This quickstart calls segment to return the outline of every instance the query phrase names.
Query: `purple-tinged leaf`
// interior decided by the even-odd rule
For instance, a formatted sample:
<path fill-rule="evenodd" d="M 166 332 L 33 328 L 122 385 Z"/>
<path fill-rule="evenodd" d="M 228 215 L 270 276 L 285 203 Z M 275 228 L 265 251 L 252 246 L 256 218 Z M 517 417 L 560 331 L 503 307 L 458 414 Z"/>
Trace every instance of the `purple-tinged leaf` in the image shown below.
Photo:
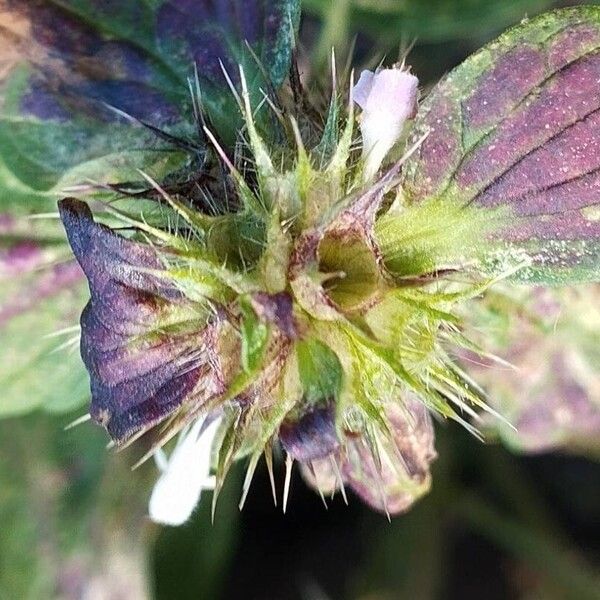
<path fill-rule="evenodd" d="M 261 0 L 249 2 L 245 0 L 225 0 L 217 2 L 206 0 L 164 0 L 157 13 L 156 28 L 159 47 L 170 53 L 174 50 L 179 53 L 178 59 L 181 64 L 193 62 L 197 65 L 200 77 L 220 86 L 224 83 L 220 62 L 236 80 L 239 62 L 246 63 L 248 57 L 244 49 L 245 41 L 252 47 L 266 69 L 274 85 L 280 85 L 287 74 L 290 56 L 293 31 L 298 19 L 299 4 L 293 0 Z"/>
<path fill-rule="evenodd" d="M 95 222 L 86 204 L 71 199 L 60 201 L 60 212 L 72 249 L 88 279 L 92 298 L 81 316 L 81 354 L 91 378 L 92 402 L 90 413 L 95 420 L 105 426 L 113 439 L 121 443 L 137 432 L 148 429 L 168 416 L 193 394 L 203 376 L 216 379 L 217 374 L 208 372 L 215 368 L 213 332 L 200 308 L 184 298 L 174 286 L 159 277 L 164 267 L 154 248 L 119 236 L 107 227 Z"/>
<path fill-rule="evenodd" d="M 595 279 L 599 277 L 600 239 L 600 138 L 598 132 L 600 118 L 600 7 L 581 7 L 553 12 L 522 23 L 471 57 L 438 84 L 421 108 L 414 130 L 415 141 L 429 131 L 429 136 L 405 166 L 402 183 L 409 202 L 416 205 L 434 199 L 465 207 L 465 220 L 474 211 L 487 209 L 495 227 L 485 240 L 481 240 L 477 258 L 492 259 L 505 253 L 519 254 L 531 264 L 516 275 L 524 280 L 558 282 Z"/>
<path fill-rule="evenodd" d="M 514 369 L 502 367 L 483 357 L 468 353 L 461 356 L 464 367 L 487 389 L 491 404 L 502 414 L 513 427 L 496 419 L 487 421 L 487 427 L 499 435 L 503 442 L 517 451 L 531 453 L 560 450 L 598 456 L 600 451 L 600 350 L 598 343 L 600 332 L 600 285 L 592 285 L 561 289 L 536 287 L 532 290 L 512 287 L 497 290 L 472 306 L 466 318 L 467 334 L 489 351 L 513 365 Z"/>
<path fill-rule="evenodd" d="M 203 140 L 198 138 L 188 83 L 197 68 L 203 101 L 215 128 L 227 142 L 235 139 L 238 112 L 219 65 L 221 60 L 234 75 L 240 62 L 246 67 L 254 91 L 269 88 L 245 45 L 246 38 L 264 64 L 271 85 L 280 85 L 288 69 L 294 28 L 297 24 L 299 8 L 296 0 L 270 0 L 213 2 L 206 0 L 161 0 L 153 3 L 73 0 L 58 3 L 51 0 L 0 0 L 0 61 L 3 65 L 0 87 L 0 171 L 4 167 L 32 192 L 53 193 L 91 179 L 105 184 L 139 181 L 138 167 L 158 179 L 179 168 L 189 160 L 186 152 L 202 153 Z M 177 152 L 177 146 L 159 138 L 148 129 L 132 125 L 119 111 L 176 136 L 185 152 Z"/>
<path fill-rule="evenodd" d="M 3 55 L 13 53 L 0 82 L 0 167 L 4 167 L 0 187 L 0 195 L 11 196 L 16 188 L 23 194 L 28 187 L 32 198 L 37 192 L 52 198 L 65 187 L 92 179 L 101 183 L 137 180 L 139 176 L 135 169 L 141 167 L 158 176 L 179 166 L 185 157 L 178 155 L 147 131 L 132 128 L 104 105 L 111 104 L 139 118 L 143 118 L 162 126 L 182 122 L 181 110 L 160 89 L 177 88 L 174 81 L 159 73 L 140 49 L 123 39 L 102 37 L 90 20 L 84 20 L 65 7 L 60 8 L 51 2 L 2 0 L 0 6 L 4 27 L 0 33 L 0 46 Z"/>
<path fill-rule="evenodd" d="M 85 280 L 79 265 L 71 258 L 66 244 L 62 243 L 56 221 L 31 221 L 0 213 L 0 339 L 0 386 L 2 390 L 0 401 L 0 417 L 22 414 L 38 408 L 54 412 L 70 411 L 82 404 L 87 400 L 86 375 L 76 350 L 78 335 L 77 329 L 78 307 L 86 299 Z"/>

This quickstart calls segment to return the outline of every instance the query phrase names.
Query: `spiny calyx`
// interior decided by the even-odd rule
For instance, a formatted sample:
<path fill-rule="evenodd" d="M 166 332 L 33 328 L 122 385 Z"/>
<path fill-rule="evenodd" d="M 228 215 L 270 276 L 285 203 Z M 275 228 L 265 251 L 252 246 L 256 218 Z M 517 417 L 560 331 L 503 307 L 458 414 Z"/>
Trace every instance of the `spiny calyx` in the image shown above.
<path fill-rule="evenodd" d="M 428 465 L 435 455 L 429 409 L 466 424 L 456 410 L 475 416 L 472 405 L 485 407 L 480 391 L 450 359 L 449 347 L 466 344 L 452 306 L 482 291 L 489 282 L 477 279 L 459 259 L 439 266 L 434 255 L 419 272 L 386 250 L 386 230 L 396 222 L 410 228 L 405 200 L 398 182 L 402 161 L 387 167 L 383 176 L 365 181 L 365 160 L 354 151 L 354 116 L 351 102 L 345 123 L 339 124 L 335 97 L 323 139 L 313 150 L 306 150 L 296 121 L 288 123 L 296 152 L 278 150 L 276 158 L 257 132 L 242 72 L 242 107 L 251 162 L 233 164 L 207 129 L 207 134 L 227 167 L 238 198 L 238 210 L 207 215 L 186 198 L 168 192 L 149 178 L 162 200 L 152 220 L 109 208 L 110 217 L 126 224 L 132 233 L 126 237 L 94 221 L 85 203 L 64 199 L 59 208 L 74 252 L 89 279 L 91 299 L 82 316 L 82 354 L 92 380 L 92 417 L 105 426 L 118 445 L 127 443 L 161 423 L 155 448 L 196 419 L 217 413 L 221 418 L 215 462 L 217 493 L 233 460 L 250 457 L 244 497 L 261 454 L 266 453 L 268 466 L 278 439 L 291 460 L 301 461 L 307 477 L 320 489 L 331 487 L 322 473 L 332 468 L 336 489 L 349 485 L 371 505 L 392 512 L 403 510 L 429 487 Z M 418 227 L 413 233 L 416 248 L 429 233 Z M 444 211 L 432 212 L 432 225 L 440 227 Z M 446 273 L 460 274 L 460 280 L 443 277 Z"/>

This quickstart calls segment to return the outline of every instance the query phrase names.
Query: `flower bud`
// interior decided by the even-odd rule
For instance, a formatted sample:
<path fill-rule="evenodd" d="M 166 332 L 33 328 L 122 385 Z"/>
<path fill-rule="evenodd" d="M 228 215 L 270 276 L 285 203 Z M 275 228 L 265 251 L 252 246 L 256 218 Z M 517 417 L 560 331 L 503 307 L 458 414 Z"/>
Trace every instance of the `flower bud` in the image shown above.
<path fill-rule="evenodd" d="M 314 459 L 303 465 L 303 475 L 308 484 L 323 494 L 329 494 L 343 485 L 349 487 L 367 504 L 376 510 L 390 514 L 398 514 L 406 511 L 423 495 L 429 490 L 431 477 L 429 468 L 436 455 L 434 444 L 434 431 L 430 414 L 425 406 L 417 398 L 408 397 L 403 404 L 390 402 L 384 409 L 390 433 L 380 432 L 371 438 L 365 433 L 346 431 L 341 446 L 327 456 Z"/>
<path fill-rule="evenodd" d="M 405 122 L 416 115 L 418 94 L 418 78 L 399 67 L 391 69 L 383 69 L 377 72 L 363 71 L 353 91 L 353 99 L 363 111 L 360 124 L 363 146 L 363 156 L 365 160 L 364 173 L 365 182 L 372 179 L 377 172 L 388 153 L 400 138 Z"/>

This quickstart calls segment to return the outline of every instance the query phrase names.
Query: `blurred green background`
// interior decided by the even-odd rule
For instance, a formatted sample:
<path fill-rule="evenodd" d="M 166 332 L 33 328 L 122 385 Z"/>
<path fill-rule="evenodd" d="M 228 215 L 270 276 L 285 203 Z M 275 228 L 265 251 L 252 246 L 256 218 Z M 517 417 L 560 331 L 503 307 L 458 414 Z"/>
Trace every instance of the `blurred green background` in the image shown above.
<path fill-rule="evenodd" d="M 332 600 L 443 599 L 600 599 L 600 465 L 590 459 L 562 454 L 519 457 L 498 446 L 482 444 L 455 425 L 439 425 L 432 492 L 406 515 L 388 521 L 350 496 L 348 507 L 337 497 L 325 511 L 319 498 L 295 474 L 287 514 L 273 507 L 266 469 L 260 466 L 243 513 L 238 510 L 241 470 L 234 472 L 222 493 L 213 526 L 206 496 L 192 522 L 180 529 L 158 528 L 146 519 L 146 502 L 156 473 L 152 463 L 132 472 L 130 467 L 145 450 L 140 446 L 118 455 L 106 450 L 105 432 L 88 423 L 67 431 L 63 430 L 79 413 L 57 416 L 41 412 L 0 421 L 0 600 L 40 599 L 125 600 L 158 599 Z M 567 3 L 544 0 L 305 0 L 301 42 L 312 65 L 324 64 L 333 44 L 344 57 L 354 39 L 357 64 L 376 56 L 392 60 L 414 43 L 408 62 L 426 87 L 495 35 L 522 18 Z M 277 467 L 281 486 L 284 468 L 279 460 Z"/>

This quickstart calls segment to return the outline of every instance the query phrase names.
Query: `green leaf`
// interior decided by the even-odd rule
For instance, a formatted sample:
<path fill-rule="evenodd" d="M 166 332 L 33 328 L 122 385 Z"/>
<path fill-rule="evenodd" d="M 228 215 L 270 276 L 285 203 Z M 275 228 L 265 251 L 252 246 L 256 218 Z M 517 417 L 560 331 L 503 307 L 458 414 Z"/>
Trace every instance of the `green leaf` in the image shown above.
<path fill-rule="evenodd" d="M 78 414 L 59 417 L 38 414 L 0 422 L 0 527 L 4 533 L 0 537 L 0 598 L 15 598 L 24 599 L 69 597 L 74 575 L 86 587 L 94 586 L 101 598 L 125 593 L 130 598 L 146 597 L 146 548 L 148 533 L 145 501 L 151 478 L 155 475 L 146 467 L 131 472 L 132 454 L 122 453 L 117 456 L 106 452 L 106 440 L 102 431 L 87 424 L 65 432 L 63 427 Z"/>
<path fill-rule="evenodd" d="M 566 283 L 600 278 L 600 139 L 597 133 L 600 119 L 600 7 L 582 7 L 552 12 L 522 23 L 468 59 L 437 85 L 421 107 L 414 128 L 412 142 L 429 135 L 405 166 L 402 183 L 409 214 L 412 206 L 434 203 L 454 205 L 464 209 L 464 219 L 481 223 L 480 213 L 486 214 L 493 227 L 491 232 L 483 230 L 476 248 L 465 246 L 462 260 L 480 260 L 482 269 L 499 273 L 507 270 L 507 262 L 528 264 L 515 275 L 524 282 Z"/>
<path fill-rule="evenodd" d="M 308 403 L 314 403 L 323 400 L 330 400 L 336 397 L 340 391 L 342 379 L 342 368 L 339 360 L 333 351 L 325 345 L 316 340 L 308 338 L 300 341 L 295 344 L 298 363 L 298 368 L 300 380 L 304 393 L 304 397 Z"/>
<path fill-rule="evenodd" d="M 252 374 L 261 366 L 265 352 L 269 335 L 269 330 L 267 325 L 261 321 L 252 307 L 249 301 L 242 299 L 240 305 L 242 316 L 240 328 L 241 336 L 241 360 L 244 371 L 248 374 Z"/>
<path fill-rule="evenodd" d="M 154 0 L 150 2 L 102 2 L 98 0 L 0 0 L 6 25 L 0 34 L 8 56 L 0 86 L 0 165 L 0 189 L 0 202 L 14 193 L 15 188 L 29 188 L 28 199 L 32 201 L 62 193 L 63 188 L 91 181 L 102 183 L 123 183 L 141 180 L 136 170 L 141 168 L 157 180 L 203 156 L 204 142 L 196 123 L 188 81 L 197 75 L 203 104 L 212 126 L 226 142 L 233 143 L 241 118 L 220 67 L 222 63 L 235 82 L 239 63 L 247 70 L 251 88 L 257 99 L 261 89 L 280 85 L 287 73 L 294 33 L 299 17 L 299 4 L 296 0 L 234 1 L 230 11 L 208 0 Z M 159 129 L 158 135 L 140 122 Z M 253 55 L 265 66 L 259 69 Z"/>
<path fill-rule="evenodd" d="M 19 193 L 8 198 L 0 198 L 0 340 L 0 418 L 23 414 L 38 408 L 53 412 L 66 412 L 83 405 L 89 399 L 89 381 L 79 355 L 79 309 L 89 296 L 82 272 L 73 260 L 60 224 L 57 220 L 27 218 L 20 214 L 27 209 L 19 203 L 28 197 L 24 187 L 14 183 L 14 175 L 10 179 Z M 6 172 L 0 161 L 0 176 Z"/>
<path fill-rule="evenodd" d="M 488 0 L 421 0 L 417 2 L 406 0 L 344 0 L 350 5 L 347 17 L 348 22 L 341 25 L 354 31 L 372 35 L 379 43 L 390 47 L 398 44 L 402 36 L 408 39 L 418 39 L 420 43 L 438 43 L 456 39 L 463 42 L 476 36 L 484 37 L 493 34 L 527 14 L 535 14 L 550 8 L 553 3 L 549 0 L 513 0 L 509 2 L 496 2 Z M 307 12 L 323 17 L 327 16 L 330 5 L 340 2 L 330 3 L 319 0 L 304 0 L 304 7 Z"/>
<path fill-rule="evenodd" d="M 0 334 L 2 341 L 0 348 L 0 417 L 22 414 L 41 407 L 50 412 L 67 412 L 83 404 L 89 399 L 89 381 L 79 355 L 79 334 L 78 321 L 79 311 L 88 296 L 87 288 L 83 276 L 76 262 L 64 259 L 68 256 L 68 248 L 60 243 L 52 244 L 41 238 L 42 230 L 37 239 L 32 235 L 22 241 L 14 241 L 10 246 L 0 247 Z M 47 229 L 46 236 L 52 233 L 52 227 L 41 226 L 33 229 Z"/>
<path fill-rule="evenodd" d="M 59 102 L 48 96 L 49 92 L 40 88 L 35 78 L 39 76 L 30 65 L 20 64 L 15 67 L 0 87 L 0 203 L 15 203 L 15 194 L 20 196 L 28 209 L 46 210 L 54 207 L 57 196 L 64 195 L 69 187 L 88 183 L 122 183 L 140 180 L 138 169 L 143 169 L 154 178 L 161 179 L 166 174 L 179 168 L 189 160 L 184 153 L 177 151 L 142 127 L 135 127 L 117 118 L 100 103 L 111 99 L 88 101 L 89 107 L 80 111 L 74 106 L 49 106 L 50 102 Z M 190 127 L 182 122 L 176 126 L 178 131 L 184 131 Z"/>
<path fill-rule="evenodd" d="M 457 270 L 473 264 L 479 255 L 483 236 L 492 232 L 495 224 L 495 218 L 486 211 L 466 208 L 447 199 L 429 198 L 420 203 L 398 210 L 391 210 L 376 221 L 376 234 L 380 250 L 385 258 L 386 267 L 398 277 L 415 277 L 449 269 Z"/>

